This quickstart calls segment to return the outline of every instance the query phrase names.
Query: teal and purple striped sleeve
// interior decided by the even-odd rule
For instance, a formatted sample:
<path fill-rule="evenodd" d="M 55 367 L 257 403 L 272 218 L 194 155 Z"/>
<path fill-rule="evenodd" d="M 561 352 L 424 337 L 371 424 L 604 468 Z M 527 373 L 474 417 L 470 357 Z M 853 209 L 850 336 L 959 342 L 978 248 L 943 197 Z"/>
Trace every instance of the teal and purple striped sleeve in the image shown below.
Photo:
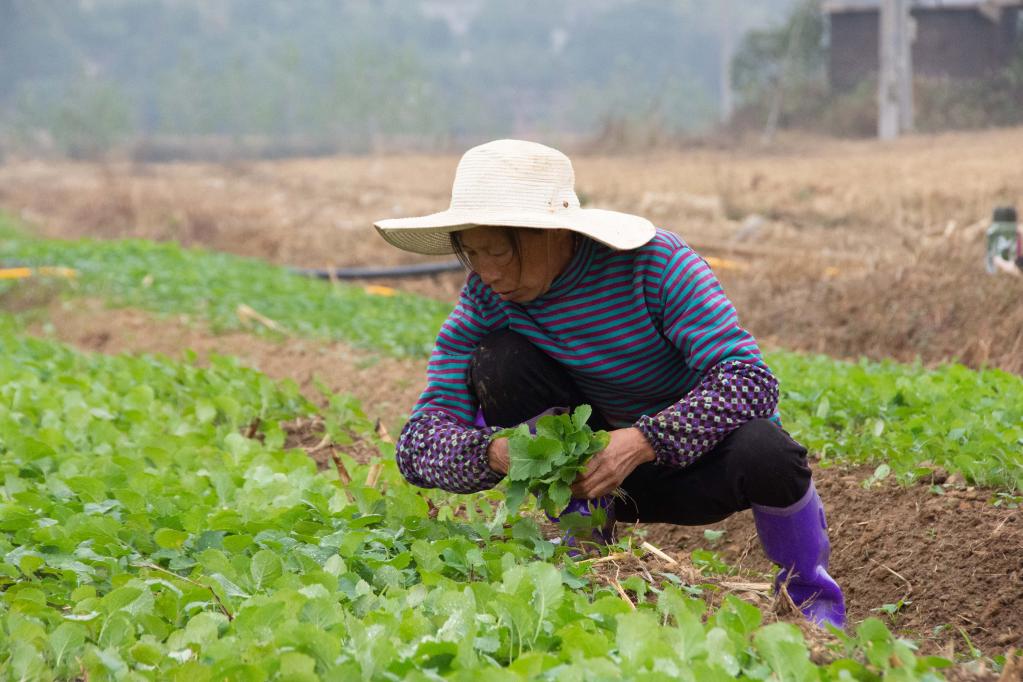
<path fill-rule="evenodd" d="M 652 445 L 657 463 L 681 468 L 687 466 L 712 449 L 732 431 L 749 420 L 773 417 L 778 403 L 778 383 L 762 358 L 755 339 L 740 326 L 736 312 L 707 263 L 688 247 L 682 246 L 675 251 L 658 277 L 657 283 L 662 322 L 662 333 L 682 354 L 687 366 L 702 373 L 694 388 L 677 402 L 654 415 L 644 415 L 634 424 Z"/>
<path fill-rule="evenodd" d="M 474 276 L 463 288 L 457 305 L 441 327 L 427 370 L 427 384 L 398 440 L 396 451 L 397 464 L 404 477 L 414 485 L 430 488 L 436 487 L 459 493 L 475 492 L 493 487 L 502 476 L 491 469 L 486 453 L 491 435 L 500 429 L 472 426 L 478 405 L 468 386 L 468 372 L 471 356 L 483 337 L 508 323 L 495 306 L 483 303 L 482 283 Z"/>

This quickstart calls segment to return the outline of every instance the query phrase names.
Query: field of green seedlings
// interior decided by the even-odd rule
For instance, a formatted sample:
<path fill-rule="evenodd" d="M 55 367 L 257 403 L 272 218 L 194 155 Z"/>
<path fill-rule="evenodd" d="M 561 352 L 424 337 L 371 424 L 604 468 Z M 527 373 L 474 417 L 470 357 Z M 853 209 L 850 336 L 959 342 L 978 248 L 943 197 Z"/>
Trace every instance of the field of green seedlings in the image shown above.
<path fill-rule="evenodd" d="M 95 240 L 64 241 L 33 239 L 0 214 L 0 262 L 34 265 L 74 264 L 80 275 L 68 285 L 73 294 L 100 296 L 116 306 L 132 306 L 167 314 L 185 313 L 205 321 L 215 330 L 247 328 L 262 334 L 284 334 L 338 340 L 387 355 L 429 356 L 437 329 L 451 305 L 406 294 L 379 296 L 358 287 L 310 280 L 264 262 L 223 254 L 137 240 L 115 242 Z M 955 365 L 932 370 L 895 363 L 839 362 L 823 356 L 778 352 L 768 355 L 769 364 L 783 380 L 782 416 L 787 428 L 816 452 L 838 454 L 842 462 L 885 462 L 898 474 L 912 475 L 922 461 L 960 472 L 971 482 L 1014 489 L 1023 488 L 1023 386 L 1018 376 L 995 370 L 975 371 Z M 239 305 L 248 306 L 275 322 L 279 331 L 260 325 L 248 325 L 237 313 Z"/>
<path fill-rule="evenodd" d="M 159 357 L 85 355 L 56 342 L 28 337 L 19 318 L 0 311 L 0 675 L 7 679 L 172 680 L 458 679 L 937 680 L 954 661 L 920 654 L 912 642 L 895 637 L 881 619 L 869 618 L 819 643 L 732 595 L 711 608 L 699 586 L 678 579 L 628 585 L 625 595 L 595 577 L 595 562 L 576 560 L 545 538 L 532 515 L 509 513 L 502 488 L 467 498 L 405 485 L 392 461 L 393 446 L 379 438 L 360 408 L 343 395 L 312 403 L 291 383 L 276 382 L 223 356 L 205 365 Z M 1003 372 L 837 361 L 779 351 L 768 358 L 783 384 L 782 416 L 789 431 L 822 457 L 822 464 L 866 463 L 906 481 L 941 466 L 968 481 L 1015 494 L 1023 485 L 1023 380 Z M 413 296 L 374 296 L 359 288 L 308 280 L 260 262 L 146 242 L 46 241 L 27 236 L 8 221 L 0 226 L 0 263 L 74 266 L 80 276 L 62 285 L 66 296 L 86 295 L 162 313 L 187 313 L 219 330 L 239 327 L 237 307 L 244 304 L 276 322 L 278 329 L 259 332 L 334 339 L 389 355 L 426 356 L 447 306 Z M 337 465 L 320 472 L 304 450 L 286 447 L 289 423 L 318 414 L 334 443 L 371 442 L 381 457 L 366 464 L 342 453 Z M 27 282 L 0 282 L 1 298 Z M 610 551 L 638 553 L 626 539 Z"/>
<path fill-rule="evenodd" d="M 670 585 L 653 602 L 634 609 L 611 590 L 589 585 L 586 566 L 557 553 L 531 520 L 501 514 L 499 493 L 478 497 L 466 515 L 453 513 L 454 499 L 403 485 L 390 462 L 375 486 L 366 485 L 367 467 L 346 462 L 354 483 L 342 487 L 335 472 L 320 474 L 303 451 L 284 450 L 281 422 L 316 410 L 293 390 L 222 358 L 207 369 L 153 358 L 82 356 L 55 344 L 23 338 L 6 327 L 0 334 L 3 501 L 0 505 L 0 581 L 4 584 L 2 670 L 13 679 L 71 678 L 84 673 L 90 679 L 313 679 L 434 678 L 450 672 L 463 679 L 529 679 L 546 672 L 560 679 L 668 674 L 694 680 L 731 679 L 740 672 L 754 678 L 814 679 L 819 674 L 796 627 L 779 623 L 760 628 L 761 613 L 735 598 L 711 615 L 703 602 Z M 897 667 L 910 678 L 942 662 L 915 658 L 909 645 L 895 640 L 879 621 L 869 621 L 835 653 L 841 659 L 822 671 L 837 680 L 843 671 L 863 676 Z M 371 426 L 350 412 L 344 420 L 328 411 L 326 423 L 370 438 Z M 259 420 L 252 438 L 241 434 Z M 442 511 L 430 519 L 430 504 Z"/>

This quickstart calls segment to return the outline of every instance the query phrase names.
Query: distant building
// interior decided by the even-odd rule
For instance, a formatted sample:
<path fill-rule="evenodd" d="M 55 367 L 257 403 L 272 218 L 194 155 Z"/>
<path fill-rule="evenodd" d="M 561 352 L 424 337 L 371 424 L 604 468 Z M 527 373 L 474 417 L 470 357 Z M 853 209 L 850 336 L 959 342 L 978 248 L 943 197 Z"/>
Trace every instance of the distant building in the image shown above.
<path fill-rule="evenodd" d="M 917 76 L 945 77 L 956 79 L 966 79 L 990 76 L 1009 63 L 1017 50 L 1020 37 L 1020 11 L 1023 1 L 1001 0 L 912 0 L 912 15 L 916 25 L 912 54 L 914 71 Z M 830 36 L 829 80 L 834 90 L 850 90 L 862 81 L 876 76 L 879 68 L 879 0 L 837 0 L 824 2 L 824 10 L 829 17 Z"/>

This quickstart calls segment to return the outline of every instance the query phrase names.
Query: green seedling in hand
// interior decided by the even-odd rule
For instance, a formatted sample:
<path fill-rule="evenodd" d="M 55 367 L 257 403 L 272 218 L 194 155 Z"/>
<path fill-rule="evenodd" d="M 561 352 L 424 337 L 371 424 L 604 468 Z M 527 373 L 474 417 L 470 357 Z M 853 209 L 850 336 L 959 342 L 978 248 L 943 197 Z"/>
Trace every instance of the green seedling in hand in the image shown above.
<path fill-rule="evenodd" d="M 589 405 L 581 405 L 570 415 L 547 415 L 537 420 L 535 436 L 530 433 L 529 427 L 525 424 L 498 432 L 494 437 L 507 437 L 509 442 L 509 465 L 507 499 L 508 509 L 519 509 L 529 492 L 536 495 L 541 508 L 551 516 L 557 516 L 571 500 L 570 486 L 583 471 L 588 460 L 596 453 L 604 449 L 609 442 L 609 434 L 603 430 L 595 432 L 586 424 L 593 410 Z"/>

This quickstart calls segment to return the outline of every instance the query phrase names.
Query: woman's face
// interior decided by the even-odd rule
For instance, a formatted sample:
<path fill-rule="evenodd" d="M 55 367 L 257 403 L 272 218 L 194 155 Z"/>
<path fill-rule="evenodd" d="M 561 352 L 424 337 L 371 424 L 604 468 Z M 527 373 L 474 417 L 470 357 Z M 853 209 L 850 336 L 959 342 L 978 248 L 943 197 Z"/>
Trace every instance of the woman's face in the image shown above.
<path fill-rule="evenodd" d="M 565 230 L 536 230 L 490 226 L 480 226 L 459 232 L 459 237 L 463 252 L 468 259 L 474 272 L 505 301 L 524 303 L 534 300 L 548 291 L 551 284 L 566 267 L 573 253 L 572 232 Z M 518 229 L 519 253 L 517 257 L 511 229 Z"/>

